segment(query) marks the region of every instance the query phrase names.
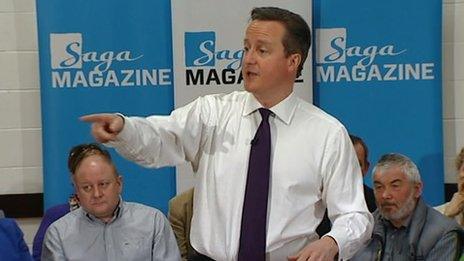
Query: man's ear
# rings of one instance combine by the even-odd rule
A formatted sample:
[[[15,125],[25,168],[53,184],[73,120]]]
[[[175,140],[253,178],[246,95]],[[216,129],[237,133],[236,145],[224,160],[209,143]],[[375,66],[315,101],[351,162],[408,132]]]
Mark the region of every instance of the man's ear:
[[[416,182],[414,186],[415,188],[415,198],[419,198],[421,196],[422,192],[423,186],[422,182],[417,182],[417,184]]]
[[[300,64],[301,64],[302,59],[301,58],[301,54],[297,53],[293,53],[295,54],[290,54],[288,58],[288,62],[289,70],[292,71],[297,72]]]
[[[119,191],[120,195],[122,193],[123,181],[123,177],[120,175],[118,175],[116,181],[119,186]]]
[[[370,163],[367,159],[366,161],[365,168],[365,173],[362,174],[364,174],[363,177],[366,175],[367,175],[370,165]]]

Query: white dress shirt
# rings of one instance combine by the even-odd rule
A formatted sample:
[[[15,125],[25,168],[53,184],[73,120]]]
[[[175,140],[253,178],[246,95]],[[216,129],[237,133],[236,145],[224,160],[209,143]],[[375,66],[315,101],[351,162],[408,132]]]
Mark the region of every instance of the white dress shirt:
[[[326,205],[333,227],[329,234],[338,244],[340,258],[347,259],[353,255],[371,235],[373,221],[364,201],[361,171],[351,142],[343,125],[334,118],[292,94],[270,109],[274,115],[269,118],[271,129],[271,171],[268,202],[266,250],[268,260],[286,260],[286,256],[295,254],[307,244],[317,239],[316,228],[324,216]],[[242,211],[251,141],[262,119],[257,109],[262,107],[252,94],[245,92],[234,92],[226,95],[211,95],[199,98],[186,106],[173,111],[170,116],[126,117],[124,128],[115,141],[109,144],[117,149],[120,154],[144,166],[153,167],[171,166],[186,162],[190,163],[195,173],[194,211],[190,237],[192,246],[198,251],[216,260],[237,260]]]

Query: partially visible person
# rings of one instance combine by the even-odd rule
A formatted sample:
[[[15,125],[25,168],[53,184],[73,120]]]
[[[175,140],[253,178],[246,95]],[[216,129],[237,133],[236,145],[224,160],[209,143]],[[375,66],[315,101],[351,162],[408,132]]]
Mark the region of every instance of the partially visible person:
[[[6,218],[0,218],[0,261],[28,261],[32,260],[28,247],[25,242],[23,237],[23,233],[19,227],[14,219]]]
[[[423,187],[417,166],[406,156],[393,153],[382,156],[373,170],[374,192],[378,208],[374,213],[375,222],[372,236],[366,247],[358,252],[352,260],[458,260],[461,255],[463,244],[463,230],[455,221],[446,217],[431,207],[426,205],[421,196]]]
[[[458,173],[457,176],[457,181],[458,191],[455,193],[450,201],[442,205],[436,207],[436,209],[446,216],[455,219],[460,226],[464,226],[464,147],[463,147],[457,157],[455,163],[456,169]]]
[[[83,144],[72,148],[69,155],[68,164],[75,190],[79,201],[80,207],[51,224],[46,233],[43,245],[42,260],[179,260],[180,256],[174,235],[168,221],[161,212],[156,209],[138,203],[124,202],[120,195],[122,191],[122,178],[118,173],[109,153],[96,144]]]
[[[33,252],[32,256],[35,261],[40,261],[41,257],[43,241],[46,231],[51,224],[71,211],[77,209],[79,206],[77,196],[74,194],[68,198],[68,203],[64,204],[57,205],[50,208],[46,211],[42,219],[33,241]]]
[[[194,189],[192,188],[184,192],[171,199],[169,203],[169,207],[168,218],[173,229],[179,248],[181,256],[183,260],[194,260],[198,257],[198,253],[194,249],[190,243],[190,233],[191,221],[193,213],[193,201]]]
[[[5,216],[4,211],[0,209],[0,218],[4,218]]]
[[[367,146],[363,140],[359,137],[354,135],[350,135],[351,141],[355,149],[358,160],[360,165],[363,178],[367,175],[369,169],[370,163],[368,159],[368,155],[369,151]],[[370,212],[374,212],[377,208],[375,201],[374,191],[370,187],[363,183],[364,197],[368,208]]]
[[[350,134],[350,138],[353,145],[355,149],[358,161],[361,168],[361,172],[364,179],[368,171],[370,164],[368,160],[368,147],[362,139],[357,136]],[[375,211],[377,208],[373,191],[370,187],[363,183],[364,198],[366,202],[368,208],[371,213]],[[324,215],[323,219],[319,225],[316,230],[317,234],[321,237],[330,231],[331,227],[331,223],[328,217],[327,210]]]

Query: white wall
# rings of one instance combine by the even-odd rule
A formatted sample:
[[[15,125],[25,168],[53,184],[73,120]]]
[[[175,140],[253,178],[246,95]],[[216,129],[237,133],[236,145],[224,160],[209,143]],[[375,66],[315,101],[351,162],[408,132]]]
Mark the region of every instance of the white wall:
[[[445,182],[450,183],[456,182],[454,160],[457,154],[464,145],[464,25],[464,0],[444,0],[443,3],[443,112],[444,144],[445,176]]]
[[[36,21],[35,0],[0,0],[0,194],[38,193],[42,192],[41,124],[38,67],[38,55]]]
[[[36,193],[42,191],[42,158],[40,101],[38,67],[38,55],[35,4],[35,0],[0,0],[0,170],[0,194]],[[464,10],[464,0],[443,0],[443,97],[444,146],[446,182],[455,182],[454,158],[459,150],[464,144]]]

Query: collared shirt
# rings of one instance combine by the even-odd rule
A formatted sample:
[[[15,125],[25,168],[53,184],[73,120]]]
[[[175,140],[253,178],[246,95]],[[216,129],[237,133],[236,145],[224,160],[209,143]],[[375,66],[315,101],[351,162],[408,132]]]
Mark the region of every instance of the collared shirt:
[[[412,214],[404,223],[401,227],[397,228],[389,221],[382,217],[380,219],[385,229],[385,241],[382,261],[406,261],[411,260],[411,246],[409,236],[410,238],[411,223],[413,216]],[[438,240],[425,258],[428,260],[455,260],[457,256],[456,251],[460,251],[459,241],[457,232],[451,232],[445,234]]]
[[[394,226],[391,222],[381,217],[381,221],[385,227],[385,238],[386,236],[385,242],[383,260],[386,261],[392,261],[401,260],[405,258],[405,257],[409,258],[409,250],[410,252],[408,241],[409,230],[409,226],[411,219],[411,215],[405,222],[405,224],[398,228]]]
[[[262,118],[256,110],[262,107],[252,94],[245,92],[234,92],[226,95],[211,95],[199,98],[190,104],[176,110],[169,116],[134,117],[126,118],[124,128],[115,141],[107,144],[116,148],[121,155],[140,164],[150,167],[170,166],[190,162],[195,173],[194,211],[190,237],[192,245],[199,252],[217,260],[236,260],[238,251],[242,210],[251,142]],[[310,242],[318,238],[315,231],[323,216],[326,206],[334,227],[329,234],[338,242],[340,258],[346,259],[355,253],[370,236],[373,220],[365,204],[362,191],[362,176],[353,147],[345,129],[338,121],[321,110],[291,94],[284,100],[270,109],[274,114],[269,120],[271,128],[271,173],[268,203],[266,248],[269,260],[286,260],[286,256],[295,254]]]
[[[52,224],[46,232],[42,253],[42,260],[161,260],[180,260],[180,256],[176,241],[169,223],[161,212],[153,208],[140,204],[121,201],[112,220],[106,223],[85,212],[82,208],[74,210]]]

